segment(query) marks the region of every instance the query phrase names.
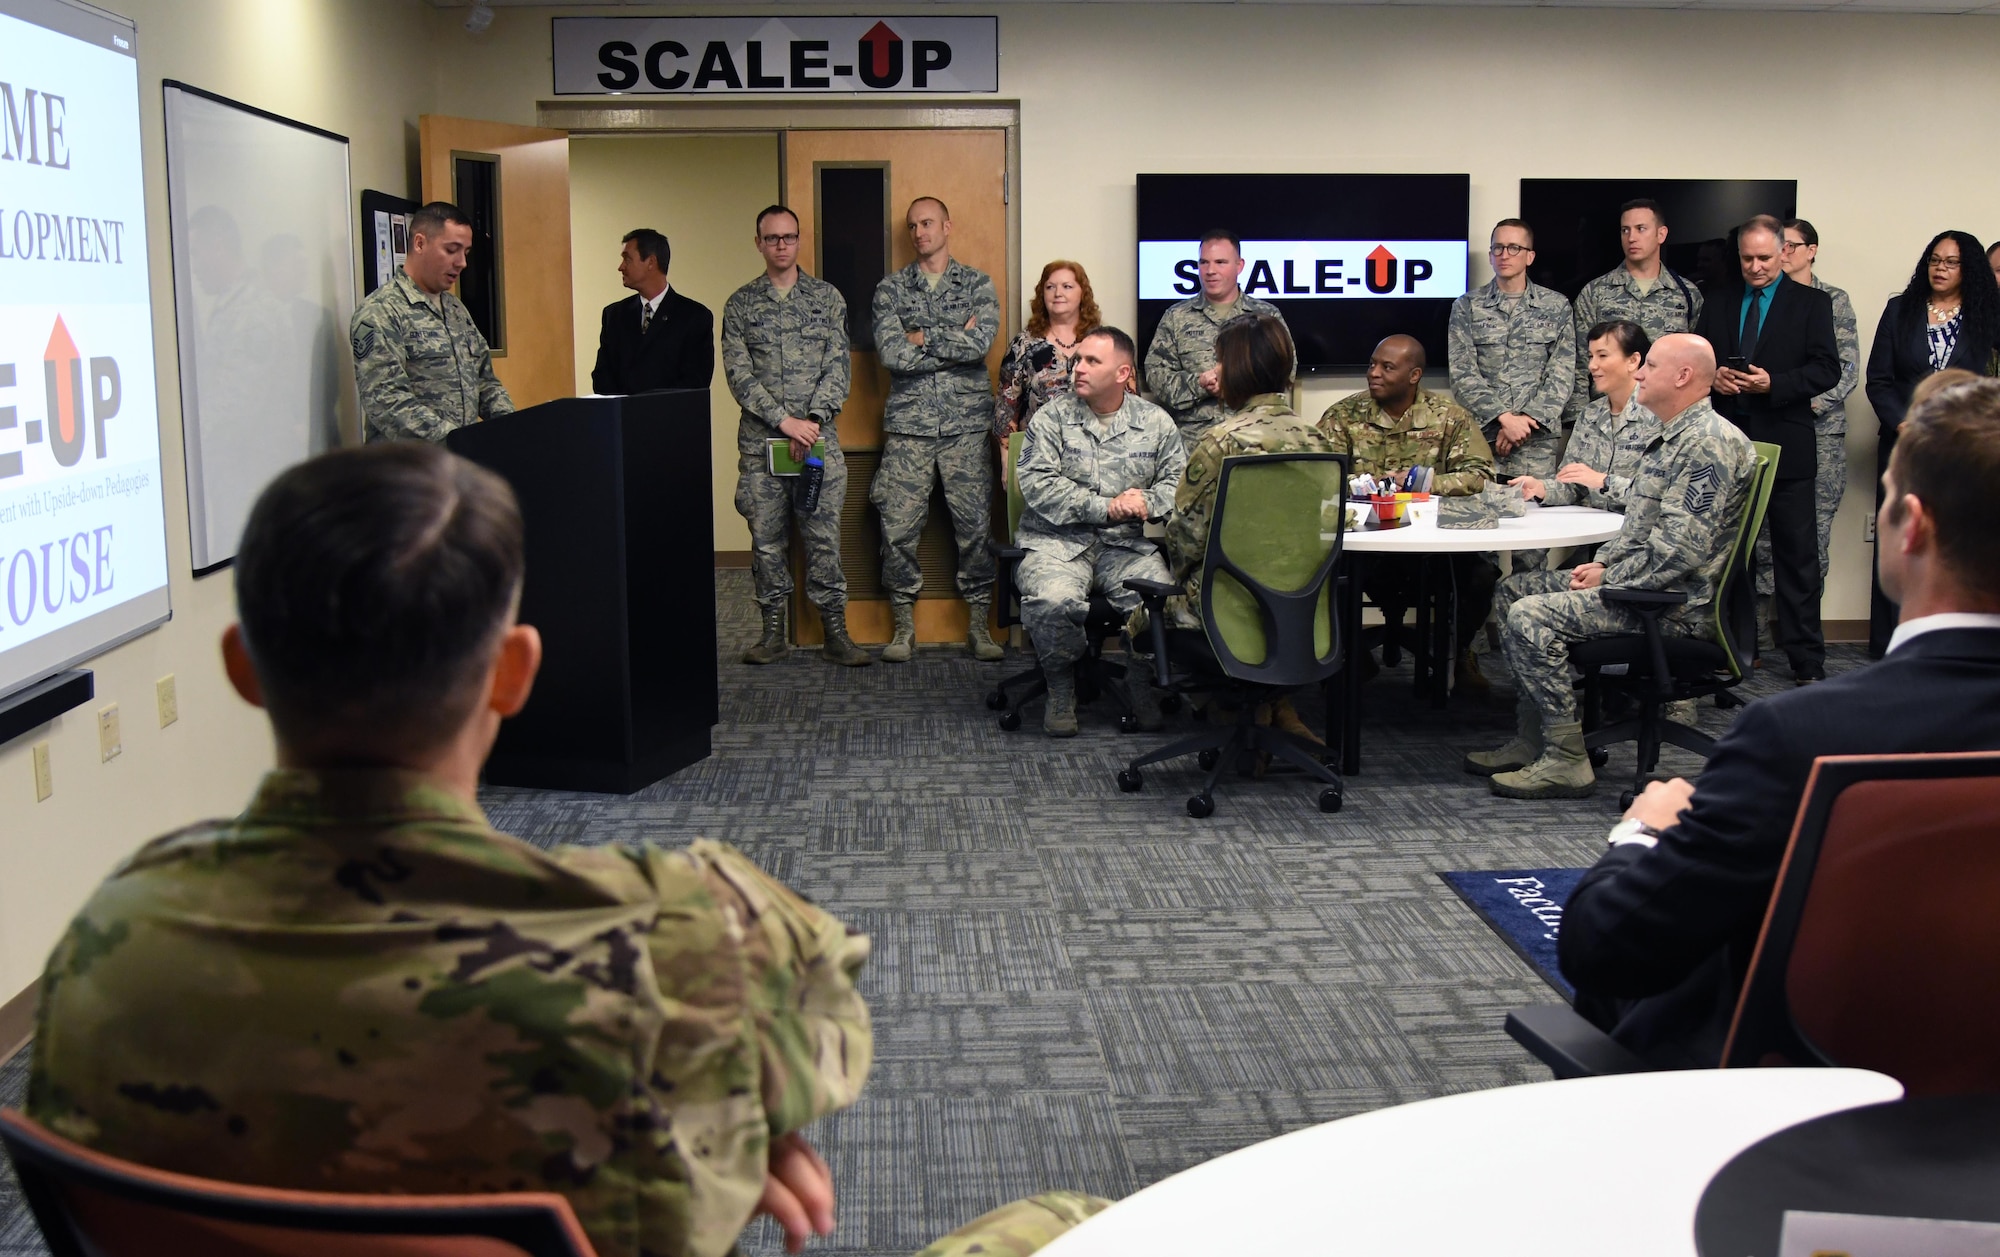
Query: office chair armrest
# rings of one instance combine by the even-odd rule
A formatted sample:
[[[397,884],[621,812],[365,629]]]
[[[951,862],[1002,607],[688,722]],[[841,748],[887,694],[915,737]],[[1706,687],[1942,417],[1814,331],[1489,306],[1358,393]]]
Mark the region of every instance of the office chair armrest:
[[[1023,547],[1011,545],[1004,545],[991,539],[987,539],[986,544],[988,551],[996,560],[1011,561],[1017,563],[1026,557],[1027,549]]]
[[[1607,604],[1627,606],[1644,614],[1648,609],[1680,605],[1684,605],[1689,598],[1685,591],[1655,590],[1605,586],[1600,588],[1601,599]]]
[[[1649,1072],[1651,1066],[1564,1004],[1520,1008],[1507,1013],[1504,1030],[1538,1059],[1551,1068],[1557,1079]]]
[[[1125,588],[1141,595],[1142,599],[1148,602],[1161,601],[1180,591],[1180,586],[1169,582],[1162,582],[1139,578],[1131,578],[1122,582]]]

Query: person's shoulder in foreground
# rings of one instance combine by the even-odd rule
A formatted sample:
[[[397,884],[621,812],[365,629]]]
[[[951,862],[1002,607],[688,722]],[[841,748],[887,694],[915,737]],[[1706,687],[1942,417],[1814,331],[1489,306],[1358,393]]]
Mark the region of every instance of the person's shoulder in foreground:
[[[1922,753],[2000,749],[2000,381],[1981,381],[1945,389],[1911,412],[1884,478],[1885,502],[1877,517],[1882,588],[1901,605],[1902,624],[1885,660],[1824,682],[1753,702],[1735,719],[1697,780],[1656,784],[1635,802],[1625,825],[1567,903],[1559,947],[1563,971],[1578,988],[1578,1008],[1635,1051],[1664,1066],[1715,1065],[1814,759],[1824,755]]]

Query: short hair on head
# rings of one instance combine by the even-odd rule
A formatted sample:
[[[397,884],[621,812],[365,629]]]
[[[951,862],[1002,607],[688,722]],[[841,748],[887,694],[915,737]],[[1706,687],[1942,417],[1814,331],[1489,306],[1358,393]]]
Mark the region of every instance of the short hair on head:
[[[1284,321],[1272,315],[1243,314],[1228,320],[1219,331],[1216,343],[1222,401],[1232,411],[1242,409],[1253,396],[1289,390],[1295,365],[1295,348]]]
[[[1078,340],[1094,337],[1105,337],[1111,341],[1115,352],[1136,367],[1138,358],[1135,344],[1131,337],[1121,329],[1108,325],[1102,325],[1093,329]]]
[[[1378,351],[1382,346],[1393,342],[1408,353],[1414,366],[1420,370],[1428,367],[1427,352],[1419,339],[1407,334],[1397,333],[1383,338],[1376,346]]]
[[[1742,223],[1736,232],[1739,242],[1742,236],[1754,232],[1768,232],[1781,247],[1783,243],[1783,223],[1771,214],[1757,214]]]
[[[625,234],[620,243],[632,243],[638,256],[642,259],[654,261],[664,275],[670,268],[671,250],[669,240],[663,233],[651,228],[639,228]]]
[[[1535,240],[1533,230],[1527,222],[1517,217],[1509,217],[1501,220],[1495,224],[1489,235],[1489,242],[1501,228],[1513,228],[1521,230],[1526,234],[1528,247],[1533,250]]]
[[[1804,244],[1810,247],[1816,247],[1819,242],[1818,234],[1813,225],[1807,220],[1799,218],[1786,219],[1782,224],[1783,229],[1798,231]]]
[[[1652,341],[1647,332],[1638,324],[1629,320],[1607,320],[1595,324],[1588,329],[1586,343],[1607,337],[1613,337],[1624,355],[1638,354],[1643,360],[1650,349]]]
[[[950,222],[951,215],[948,205],[939,198],[934,196],[925,195],[914,198],[911,202],[909,208],[906,212],[906,220],[910,209],[914,210],[917,205],[926,202],[938,205],[941,218]]]
[[[1068,269],[1075,277],[1079,288],[1078,317],[1078,338],[1088,334],[1102,322],[1102,315],[1087,273],[1080,263],[1063,259],[1058,259],[1045,264],[1031,294],[1030,315],[1026,329],[1030,335],[1039,337],[1045,334],[1050,326],[1043,290],[1054,272]]]
[[[433,238],[447,225],[461,225],[471,229],[473,225],[470,217],[452,203],[443,201],[434,201],[424,205],[411,215],[407,224],[407,231],[411,236],[422,235],[428,239]]]
[[[238,619],[274,727],[283,742],[362,762],[379,762],[444,745],[474,711],[492,651],[512,615],[524,569],[522,521],[514,494],[504,480],[431,442],[380,442],[323,454],[286,470],[261,493],[248,518],[234,566]]]
[[[1913,387],[1909,405],[1913,407],[1923,402],[1944,389],[1953,387],[1959,384],[1974,382],[1981,378],[1977,373],[1963,368],[1947,368],[1926,376]]]
[[[1619,215],[1621,221],[1625,214],[1634,210],[1645,210],[1650,212],[1654,217],[1658,226],[1664,227],[1668,225],[1660,206],[1654,199],[1641,197],[1628,200],[1620,206]]]
[[[1240,258],[1242,251],[1241,240],[1237,233],[1231,229],[1212,227],[1203,232],[1198,241],[1198,251],[1210,242],[1227,241]]]
[[[774,203],[759,211],[756,216],[753,230],[758,234],[762,235],[762,224],[768,217],[778,214],[782,214],[793,217],[795,224],[800,221],[796,213],[787,206],[781,203]]]
[[[1907,514],[1901,497],[1915,496],[1935,521],[1939,555],[1966,587],[1991,600],[2000,589],[2000,380],[1976,378],[1939,388],[1912,406],[1898,430],[1888,469],[1898,495],[1891,500],[1890,520],[1900,524]]]

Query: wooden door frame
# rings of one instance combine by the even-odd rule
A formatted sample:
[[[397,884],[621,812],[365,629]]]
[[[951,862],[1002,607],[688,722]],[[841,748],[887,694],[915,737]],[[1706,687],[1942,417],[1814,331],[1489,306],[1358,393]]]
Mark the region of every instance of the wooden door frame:
[[[795,99],[747,101],[736,98],[661,98],[598,100],[544,100],[537,103],[535,125],[585,136],[759,132],[778,134],[780,199],[787,197],[784,137],[787,131],[994,129],[1004,131],[1005,167],[1003,186],[1005,204],[1007,265],[1010,293],[1021,295],[1020,101],[973,99],[921,103],[908,100],[893,102]],[[1003,313],[1001,339],[1008,340],[1021,329],[1020,301],[1016,298]]]

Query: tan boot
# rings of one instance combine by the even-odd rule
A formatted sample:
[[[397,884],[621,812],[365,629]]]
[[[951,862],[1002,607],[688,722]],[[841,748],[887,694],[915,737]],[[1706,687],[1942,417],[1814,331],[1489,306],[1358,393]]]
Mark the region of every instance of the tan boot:
[[[1271,706],[1270,725],[1312,745],[1325,746],[1323,738],[1300,718],[1287,697],[1280,697]]]
[[[907,662],[911,659],[914,648],[914,602],[895,601],[891,605],[894,625],[892,639],[883,650],[880,657],[884,662],[899,663]]]
[[[1079,729],[1076,713],[1076,696],[1072,666],[1068,663],[1058,664],[1044,664],[1044,671],[1048,686],[1043,723],[1044,734],[1051,737],[1072,737],[1078,735]]]
[[[784,604],[779,603],[763,606],[763,635],[760,641],[749,648],[740,658],[743,663],[753,665],[763,665],[772,663],[786,656],[790,649],[786,631],[786,612]]]
[[[1548,728],[1542,757],[1518,771],[1495,774],[1490,780],[1491,792],[1502,797],[1534,800],[1588,797],[1594,790],[1595,777],[1585,748],[1581,722],[1571,721]]]
[[[1522,699],[1517,702],[1517,732],[1514,738],[1493,751],[1469,753],[1462,766],[1468,774],[1489,777],[1499,773],[1518,771],[1535,761],[1542,753],[1539,710],[1532,701]]]
[[[822,657],[828,663],[850,667],[869,666],[874,658],[852,641],[847,630],[844,605],[820,609],[824,630]]]
[[[1699,719],[1699,701],[1691,698],[1672,702],[1664,705],[1661,713],[1664,718],[1689,727],[1696,727]]]
[[[967,644],[973,656],[980,661],[998,661],[1004,658],[1004,649],[989,635],[988,624],[990,603],[983,601],[969,602],[970,618],[967,635]]]
[[[1491,683],[1480,670],[1477,655],[1468,649],[1460,654],[1457,661],[1455,680],[1457,690],[1485,694],[1491,691]]]

